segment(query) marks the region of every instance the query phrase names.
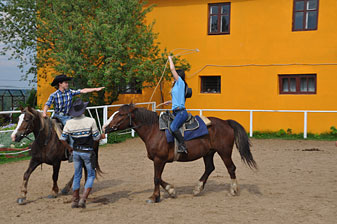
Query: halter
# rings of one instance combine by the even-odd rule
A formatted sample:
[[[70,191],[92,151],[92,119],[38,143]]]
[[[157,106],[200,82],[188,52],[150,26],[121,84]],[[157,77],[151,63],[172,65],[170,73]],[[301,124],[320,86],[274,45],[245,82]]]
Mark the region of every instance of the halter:
[[[23,134],[19,135],[21,136],[19,137],[26,138],[31,141],[35,141],[28,137],[27,129],[28,130],[31,126],[33,124],[31,124],[36,116],[33,113],[33,119],[32,119],[26,123],[28,123],[28,125]],[[47,138],[45,140],[44,145],[45,147],[48,143],[50,139],[52,130],[51,129],[52,124],[51,123],[50,119],[48,119],[49,124],[49,128]],[[42,130],[42,127],[39,131],[37,136],[35,140],[39,137]]]

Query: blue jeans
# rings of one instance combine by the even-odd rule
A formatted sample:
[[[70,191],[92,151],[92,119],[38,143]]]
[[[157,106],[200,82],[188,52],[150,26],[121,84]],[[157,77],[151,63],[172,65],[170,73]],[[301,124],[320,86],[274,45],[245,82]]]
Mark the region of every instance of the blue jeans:
[[[184,110],[183,110],[176,112],[173,111],[173,113],[175,116],[174,120],[173,121],[170,126],[171,131],[174,132],[178,130],[186,120],[188,118],[188,114],[185,108]]]
[[[80,188],[80,183],[82,176],[82,174],[83,162],[87,170],[88,175],[87,180],[85,184],[85,189],[89,188],[93,188],[92,187],[95,177],[95,171],[92,167],[91,163],[90,158],[91,153],[83,152],[73,151],[73,158],[75,171],[74,175],[73,186],[73,190],[76,190]]]
[[[63,116],[56,113],[54,113],[53,116],[54,117],[58,118],[62,123],[64,127],[66,123],[66,122],[71,119],[73,118],[70,116],[63,115],[65,116]],[[72,137],[69,135],[69,144],[72,148],[73,146],[74,141]]]

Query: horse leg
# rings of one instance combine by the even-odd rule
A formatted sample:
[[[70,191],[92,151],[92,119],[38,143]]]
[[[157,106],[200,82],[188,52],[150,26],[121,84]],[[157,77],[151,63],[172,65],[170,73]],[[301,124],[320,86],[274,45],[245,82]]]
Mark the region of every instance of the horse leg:
[[[227,169],[231,179],[230,194],[233,196],[237,196],[239,192],[238,185],[235,172],[236,168],[236,167],[233,162],[231,158],[231,153],[220,152],[218,152],[225,165]],[[231,152],[231,150],[229,151]]]
[[[29,178],[31,174],[36,168],[36,167],[42,163],[35,161],[31,159],[30,162],[29,166],[25,173],[24,173],[22,186],[21,189],[22,197],[21,197],[17,199],[17,203],[21,205],[25,204],[26,197],[27,193],[27,187]]]
[[[147,203],[155,203],[160,202],[160,183],[162,182],[161,177],[164,167],[166,163],[167,162],[165,162],[158,158],[155,158],[154,161],[154,183],[155,187],[154,188],[154,192],[152,196],[147,200]]]
[[[176,198],[176,192],[174,186],[162,180],[161,180],[160,184],[165,190],[171,198]]]
[[[74,175],[73,175],[71,179],[69,181],[61,191],[62,195],[67,195],[69,193],[70,189],[71,188],[73,183]]]
[[[203,190],[206,184],[207,180],[209,176],[214,170],[215,169],[214,164],[213,158],[214,158],[215,151],[213,152],[212,152],[203,157],[204,162],[205,166],[205,170],[203,175],[202,176],[199,180],[198,184],[196,185],[194,191],[193,189],[193,194],[196,196],[200,194]]]
[[[52,174],[53,184],[52,191],[50,195],[48,195],[48,198],[56,198],[59,190],[57,183],[58,179],[59,172],[60,166],[60,162],[59,162],[55,164],[53,164],[53,176]]]

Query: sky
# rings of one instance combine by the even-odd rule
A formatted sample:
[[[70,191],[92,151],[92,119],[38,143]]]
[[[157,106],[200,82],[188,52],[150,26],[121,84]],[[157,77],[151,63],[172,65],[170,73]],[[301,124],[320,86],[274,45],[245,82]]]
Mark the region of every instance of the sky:
[[[22,81],[21,79],[23,74],[17,66],[19,65],[19,60],[8,60],[10,53],[9,51],[8,54],[4,56],[0,56],[0,89],[7,88],[22,88],[27,89],[36,88],[36,83],[29,85],[29,81]],[[0,49],[2,49],[4,45],[0,42]]]

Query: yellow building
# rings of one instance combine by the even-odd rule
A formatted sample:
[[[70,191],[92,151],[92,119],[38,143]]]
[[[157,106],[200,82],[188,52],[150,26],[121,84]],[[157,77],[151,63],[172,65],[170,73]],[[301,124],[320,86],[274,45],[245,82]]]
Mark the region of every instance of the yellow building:
[[[335,23],[337,19],[337,0],[233,0],[229,1],[209,0],[151,0],[148,4],[156,4],[155,9],[148,15],[148,21],[156,20],[155,31],[159,33],[159,41],[162,47],[170,50],[178,48],[193,49],[198,48],[201,52],[184,56],[190,63],[192,68],[187,74],[187,82],[193,90],[193,95],[191,99],[187,99],[187,108],[202,109],[251,109],[274,110],[337,110],[336,102],[337,92],[333,90],[337,82],[337,31]],[[291,129],[295,132],[303,132],[304,113],[254,112],[254,130],[268,130]],[[308,131],[315,133],[329,131],[331,126],[337,126],[337,113],[308,113]],[[203,112],[207,116],[216,116],[225,119],[235,119],[241,123],[249,130],[249,112]],[[121,95],[118,103],[141,102],[148,101],[152,93],[151,89],[143,90],[143,94],[129,94]],[[166,83],[165,101],[169,99],[168,86]],[[51,91],[40,97],[40,102],[45,100]],[[154,100],[160,104],[160,98],[157,91]]]

